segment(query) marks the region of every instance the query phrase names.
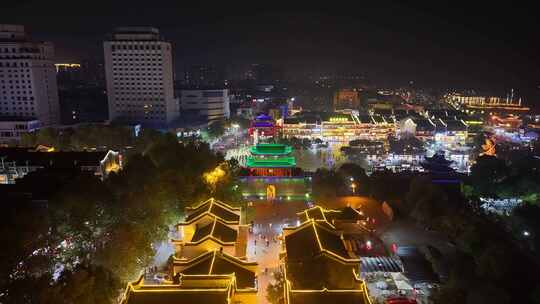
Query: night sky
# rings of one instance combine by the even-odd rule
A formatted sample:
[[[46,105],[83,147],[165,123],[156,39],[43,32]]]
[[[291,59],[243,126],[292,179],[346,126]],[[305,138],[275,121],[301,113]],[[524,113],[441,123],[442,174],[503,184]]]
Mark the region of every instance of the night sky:
[[[55,42],[59,59],[74,61],[89,58],[101,59],[101,41],[115,26],[134,25],[150,25],[158,27],[166,38],[175,44],[175,60],[179,69],[186,65],[198,63],[234,64],[247,63],[274,63],[285,67],[287,73],[299,76],[343,72],[362,74],[379,84],[402,85],[413,79],[418,86],[476,88],[501,93],[513,87],[520,91],[531,104],[540,94],[540,69],[539,22],[533,7],[511,7],[510,1],[504,5],[491,1],[484,5],[453,1],[454,6],[444,5],[438,1],[406,3],[411,1],[379,1],[375,4],[347,6],[321,7],[311,4],[303,7],[290,5],[294,1],[250,1],[258,6],[233,4],[237,1],[220,1],[218,6],[204,0],[205,6],[184,6],[182,1],[52,1],[25,1],[17,0],[0,3],[0,22],[24,24],[35,39],[48,40]]]

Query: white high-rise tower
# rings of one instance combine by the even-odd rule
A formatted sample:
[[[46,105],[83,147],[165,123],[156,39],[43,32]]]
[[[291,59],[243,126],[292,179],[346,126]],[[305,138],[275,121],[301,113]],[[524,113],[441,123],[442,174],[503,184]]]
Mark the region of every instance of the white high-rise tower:
[[[60,124],[59,104],[56,77],[56,71],[53,60],[54,52],[53,44],[48,42],[33,42],[28,39],[24,30],[24,26],[18,25],[0,25],[0,116],[16,120],[38,119],[43,127]]]
[[[173,81],[173,61],[171,44],[160,37],[158,29],[149,27],[125,27],[115,29],[110,40],[104,42],[105,65],[109,108],[109,119],[120,123],[137,124],[154,127],[165,127],[179,117],[179,100],[174,96]]]

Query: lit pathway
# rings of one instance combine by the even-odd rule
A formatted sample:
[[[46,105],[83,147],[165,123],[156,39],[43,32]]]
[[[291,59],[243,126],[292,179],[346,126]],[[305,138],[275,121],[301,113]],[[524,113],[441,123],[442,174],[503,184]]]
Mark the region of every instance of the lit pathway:
[[[269,303],[266,298],[266,288],[268,284],[272,279],[272,273],[279,268],[279,260],[280,244],[277,238],[282,233],[282,228],[285,223],[292,224],[293,219],[296,224],[296,213],[306,208],[305,203],[299,202],[288,201],[273,204],[266,202],[259,202],[255,203],[255,224],[253,233],[249,235],[248,248],[248,261],[257,261],[259,264],[259,273],[258,280],[259,284],[258,303]],[[269,246],[266,245],[265,236],[269,241]],[[265,274],[265,268],[269,269]]]
[[[166,264],[170,256],[174,254],[174,246],[170,240],[180,238],[176,234],[173,227],[170,228],[167,239],[160,242],[154,243],[153,245],[156,250],[156,254],[151,265],[150,266],[164,267]]]
[[[249,237],[248,250],[248,259],[251,261],[257,261],[259,264],[259,271],[258,282],[259,286],[258,299],[257,303],[269,303],[266,299],[266,288],[272,278],[272,273],[279,268],[279,259],[280,245],[277,237],[281,232],[280,225],[272,224],[271,229],[269,224],[256,224],[254,231]],[[268,246],[266,240],[268,240]]]

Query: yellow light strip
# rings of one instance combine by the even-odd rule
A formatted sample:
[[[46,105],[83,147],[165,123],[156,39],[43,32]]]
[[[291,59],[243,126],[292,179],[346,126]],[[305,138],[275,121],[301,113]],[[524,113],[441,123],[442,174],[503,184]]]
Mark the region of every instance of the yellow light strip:
[[[320,250],[323,251],[324,251],[323,247],[318,234],[317,230],[315,226],[315,222],[316,221],[312,220],[312,226],[314,230],[316,237],[319,247]]]
[[[209,269],[209,273],[208,273],[209,275],[212,274],[212,273],[214,262],[216,258],[216,250],[214,250],[213,255],[211,262],[210,268]]]
[[[235,224],[239,225],[240,224],[240,220],[236,221],[235,220],[229,221],[220,217],[209,211],[205,211],[207,212],[202,213],[188,222],[181,222],[175,225],[178,226],[185,226],[190,225],[199,220],[203,217],[207,215],[218,218],[224,222],[230,225],[235,225]]]

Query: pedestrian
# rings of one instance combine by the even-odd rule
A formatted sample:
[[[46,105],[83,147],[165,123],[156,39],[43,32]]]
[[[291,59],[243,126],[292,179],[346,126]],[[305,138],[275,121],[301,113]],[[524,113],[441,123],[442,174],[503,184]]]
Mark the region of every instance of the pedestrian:
[[[269,242],[270,244],[269,240],[266,240],[266,246],[269,247]]]
[[[257,240],[255,238],[254,242],[254,246],[258,245],[257,244]]]

